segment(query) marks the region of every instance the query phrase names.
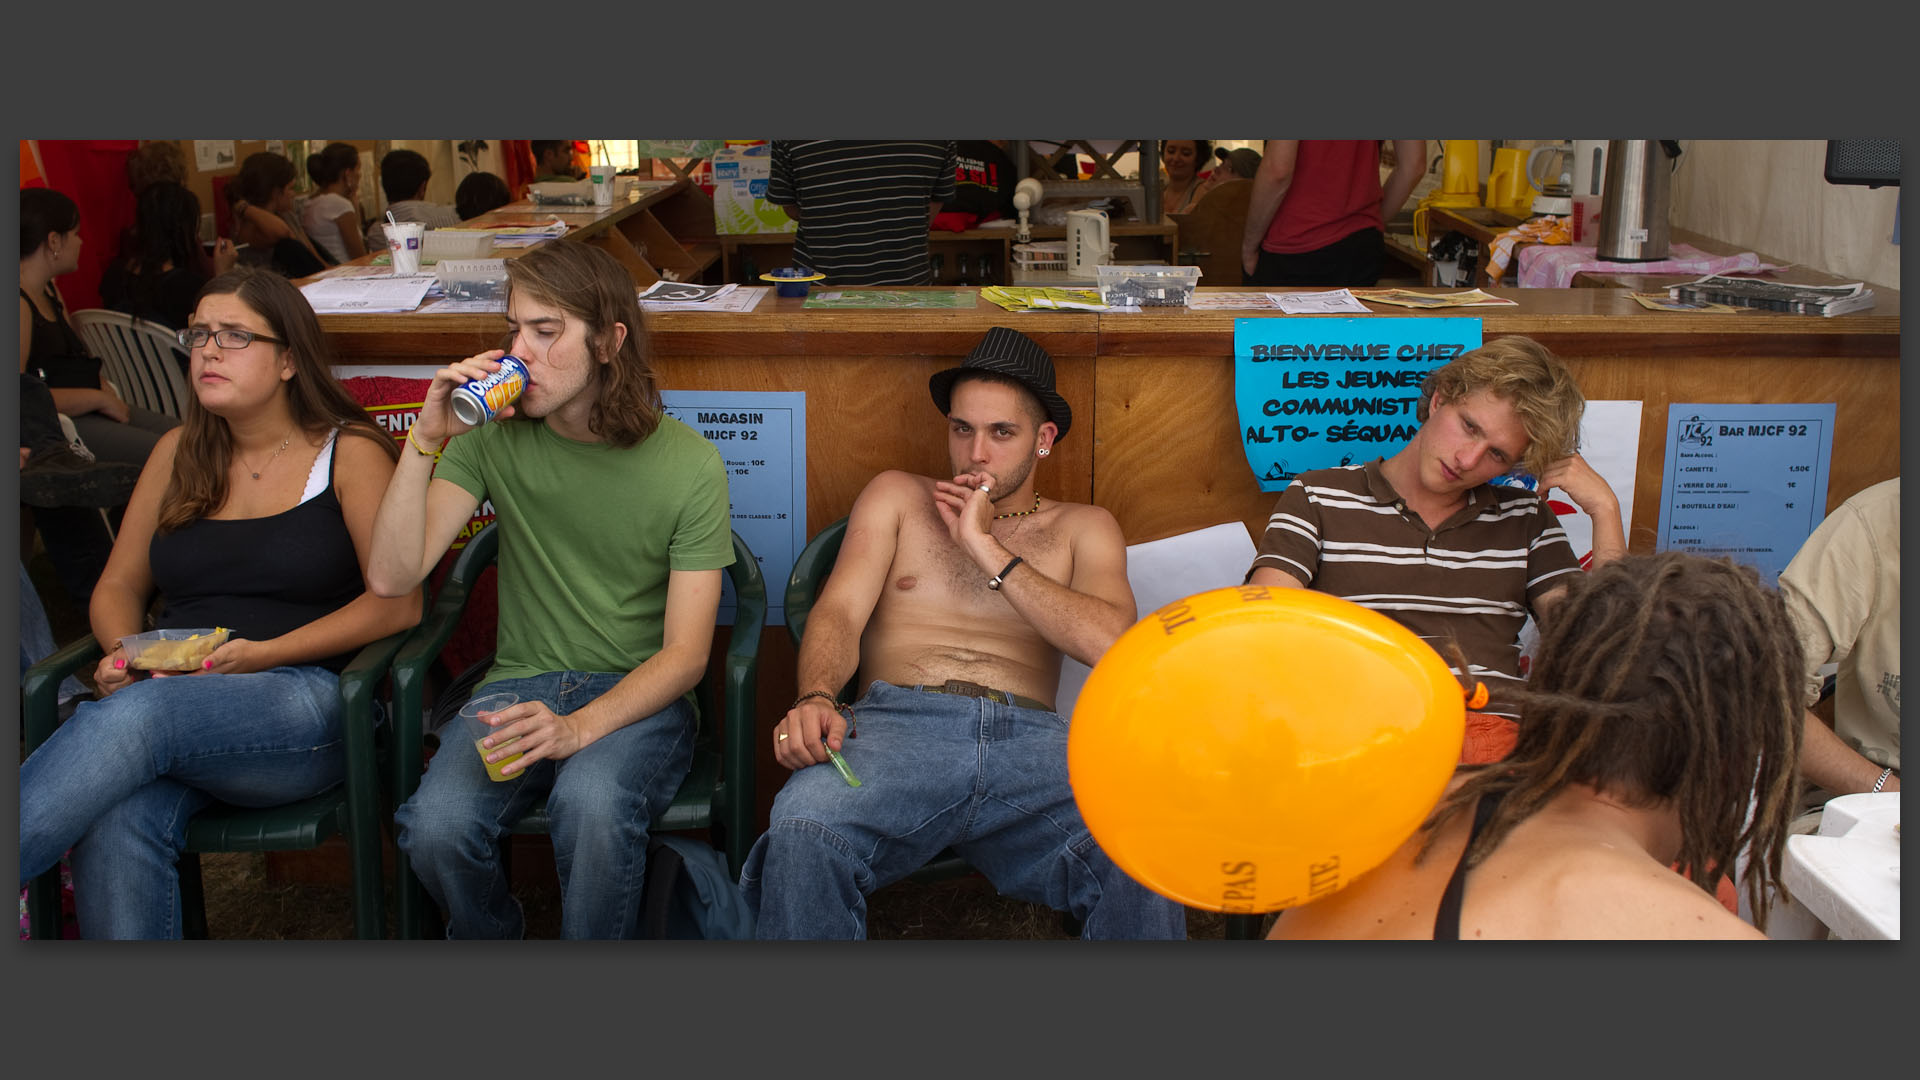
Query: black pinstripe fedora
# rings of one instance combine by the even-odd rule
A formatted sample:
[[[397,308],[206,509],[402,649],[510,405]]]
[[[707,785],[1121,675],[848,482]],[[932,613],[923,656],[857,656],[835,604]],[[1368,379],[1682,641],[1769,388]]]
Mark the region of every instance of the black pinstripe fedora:
[[[968,355],[961,366],[941,371],[930,377],[929,386],[933,400],[943,414],[949,413],[952,388],[957,378],[969,371],[989,372],[1014,379],[1033,393],[1041,403],[1048,418],[1058,429],[1056,440],[1065,436],[1071,424],[1072,414],[1068,403],[1055,389],[1055,371],[1050,356],[1032,339],[1011,328],[993,327]]]

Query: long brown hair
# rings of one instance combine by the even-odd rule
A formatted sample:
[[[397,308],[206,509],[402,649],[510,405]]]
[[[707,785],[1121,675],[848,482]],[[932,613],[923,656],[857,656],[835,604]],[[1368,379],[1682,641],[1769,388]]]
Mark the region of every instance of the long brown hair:
[[[310,304],[286,278],[263,268],[238,267],[207,282],[196,301],[212,295],[234,295],[268,323],[272,334],[288,343],[282,347],[257,343],[254,347],[284,348],[291,358],[295,375],[283,384],[294,422],[309,438],[333,429],[374,440],[391,459],[398,460],[398,448],[331,374],[331,354]],[[172,531],[220,509],[228,494],[229,468],[233,456],[232,437],[227,421],[202,407],[196,395],[189,395],[169,484],[158,520],[159,532]]]
[[[1617,559],[1576,581],[1545,623],[1528,687],[1510,694],[1522,710],[1516,747],[1505,761],[1482,767],[1442,802],[1426,825],[1428,846],[1443,823],[1489,796],[1501,796],[1499,806],[1463,856],[1468,866],[1481,862],[1519,824],[1572,784],[1586,784],[1639,804],[1668,800],[1678,815],[1682,839],[1677,866],[1709,894],[1743,848],[1749,852],[1747,886],[1756,925],[1763,929],[1767,894],[1778,886],[1782,853],[1798,797],[1797,761],[1802,739],[1801,650],[1780,595],[1762,585],[1755,571],[1726,560],[1670,552]]]
[[[588,243],[548,243],[506,263],[509,285],[508,304],[517,289],[585,323],[597,392],[588,420],[590,430],[618,448],[637,445],[656,430],[663,412],[658,380],[648,358],[647,340],[636,290],[626,269],[612,256]],[[624,341],[606,364],[596,362],[610,343],[615,322],[627,327]],[[511,338],[500,347],[512,350]]]

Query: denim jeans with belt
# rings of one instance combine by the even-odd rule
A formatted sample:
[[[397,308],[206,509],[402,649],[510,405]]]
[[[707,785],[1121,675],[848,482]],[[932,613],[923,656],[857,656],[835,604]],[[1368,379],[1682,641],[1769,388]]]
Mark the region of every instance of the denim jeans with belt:
[[[179,938],[182,933],[177,864],[191,816],[215,799],[247,807],[273,806],[307,798],[340,783],[345,772],[338,676],[324,667],[286,666],[255,673],[186,675],[138,681],[96,702],[85,702],[20,767],[20,872],[22,884],[51,868],[70,847],[79,930],[88,938]]]
[[[562,936],[571,939],[632,938],[638,931],[649,823],[663,814],[689,771],[695,727],[693,708],[683,696],[653,715],[617,729],[564,759],[543,759],[505,781],[492,781],[470,740],[451,736],[433,755],[418,790],[396,813],[397,843],[432,898],[448,915],[448,938],[517,938],[524,935],[524,913],[511,894],[500,851],[512,825],[545,798],[562,895]],[[559,716],[586,706],[619,682],[623,673],[557,672],[489,683],[475,694],[516,693],[522,703],[538,700]]]
[[[842,755],[863,786],[850,788],[829,763],[796,770],[774,801],[770,827],[751,850],[740,880],[763,939],[866,937],[866,895],[918,869],[949,845],[1005,895],[1067,911],[1080,920],[1087,939],[1185,939],[1185,909],[1134,882],[1103,853],[1088,832],[1069,789],[1066,756],[1067,720],[1050,711],[875,682],[854,706],[856,736],[843,740]]]

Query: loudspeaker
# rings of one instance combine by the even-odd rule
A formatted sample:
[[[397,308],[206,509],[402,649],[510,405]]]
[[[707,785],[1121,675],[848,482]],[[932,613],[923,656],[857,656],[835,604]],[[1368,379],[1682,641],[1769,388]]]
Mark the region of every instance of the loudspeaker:
[[[1828,140],[1824,170],[1826,182],[1837,184],[1865,185],[1874,188],[1890,185],[1899,187],[1902,161],[1901,142],[1897,139]]]

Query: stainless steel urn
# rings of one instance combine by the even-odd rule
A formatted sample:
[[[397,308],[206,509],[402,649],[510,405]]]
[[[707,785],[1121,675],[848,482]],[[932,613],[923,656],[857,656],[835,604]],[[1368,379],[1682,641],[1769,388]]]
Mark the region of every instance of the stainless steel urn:
[[[1677,142],[1670,140],[1609,140],[1607,150],[1601,212],[1598,224],[1597,257],[1611,261],[1653,261],[1669,257],[1669,217],[1673,163],[1681,152]]]

